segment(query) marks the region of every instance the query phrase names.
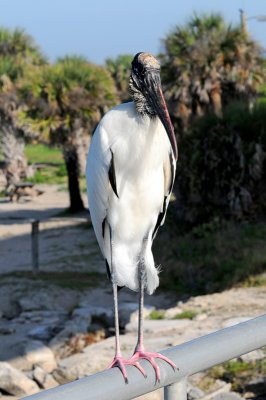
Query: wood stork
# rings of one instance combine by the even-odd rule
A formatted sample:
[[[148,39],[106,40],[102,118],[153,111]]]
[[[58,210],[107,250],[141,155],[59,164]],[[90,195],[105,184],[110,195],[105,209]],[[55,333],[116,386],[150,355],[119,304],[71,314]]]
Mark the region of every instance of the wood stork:
[[[127,376],[125,365],[134,365],[146,376],[145,371],[138,362],[141,358],[148,360],[154,368],[157,380],[160,380],[160,370],[154,359],[159,358],[164,360],[174,368],[177,368],[172,361],[160,354],[145,351],[143,343],[143,308],[144,288],[151,295],[159,284],[158,270],[155,266],[151,247],[159,226],[163,224],[174,181],[177,156],[177,146],[174,132],[162,91],[160,77],[160,64],[151,54],[140,52],[133,58],[129,85],[129,91],[134,101],[117,106],[107,113],[100,122],[92,138],[87,161],[87,187],[89,206],[92,222],[99,245],[106,262],[108,274],[113,286],[115,329],[116,339],[115,357],[109,368],[118,366],[127,382]],[[119,340],[118,298],[117,291],[120,286],[125,286],[135,291],[139,291],[139,315],[138,338],[134,354],[128,361],[121,356]]]

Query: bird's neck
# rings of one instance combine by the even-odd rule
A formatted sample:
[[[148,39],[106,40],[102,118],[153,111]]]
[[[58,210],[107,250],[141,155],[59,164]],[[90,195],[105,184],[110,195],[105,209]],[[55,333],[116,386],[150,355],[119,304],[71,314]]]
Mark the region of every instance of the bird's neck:
[[[150,118],[154,118],[157,115],[151,104],[148,101],[140,89],[136,87],[136,86],[131,76],[130,75],[129,84],[129,93],[133,100],[135,104],[137,112],[142,115],[146,115],[150,117]]]

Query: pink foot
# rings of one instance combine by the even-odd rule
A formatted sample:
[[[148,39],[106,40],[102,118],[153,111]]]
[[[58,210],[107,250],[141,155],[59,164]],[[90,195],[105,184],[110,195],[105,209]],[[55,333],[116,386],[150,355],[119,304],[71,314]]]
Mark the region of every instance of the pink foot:
[[[111,363],[107,368],[108,369],[116,367],[118,367],[121,371],[126,383],[128,383],[128,379],[126,370],[125,365],[131,365],[135,367],[140,370],[140,372],[145,376],[143,377],[147,377],[145,370],[142,368],[138,361],[130,359],[130,360],[125,359],[120,356],[115,356],[113,361]]]
[[[160,383],[160,370],[158,366],[155,361],[155,357],[163,360],[169,364],[174,368],[172,369],[178,369],[174,362],[173,362],[168,358],[159,353],[151,352],[144,351],[144,349],[137,349],[129,361],[134,362],[140,359],[145,359],[150,362],[153,367],[155,371],[156,378]]]

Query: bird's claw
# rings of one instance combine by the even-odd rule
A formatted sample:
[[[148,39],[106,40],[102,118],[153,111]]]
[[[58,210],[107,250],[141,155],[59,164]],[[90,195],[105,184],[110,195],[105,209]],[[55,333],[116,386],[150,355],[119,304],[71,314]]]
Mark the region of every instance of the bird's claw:
[[[115,356],[113,360],[109,366],[106,368],[108,369],[112,368],[117,367],[119,368],[123,376],[126,383],[128,383],[128,379],[126,370],[125,365],[131,365],[135,367],[142,373],[145,378],[147,377],[145,370],[142,367],[137,360],[131,360],[133,359],[127,360],[120,356]]]
[[[156,381],[160,382],[161,375],[160,377],[160,371],[159,366],[155,363],[155,358],[157,358],[161,359],[171,365],[173,369],[178,369],[174,362],[172,361],[168,358],[159,353],[151,352],[147,352],[143,350],[136,350],[130,360],[131,361],[135,362],[135,361],[140,359],[144,359],[150,362],[155,371]]]

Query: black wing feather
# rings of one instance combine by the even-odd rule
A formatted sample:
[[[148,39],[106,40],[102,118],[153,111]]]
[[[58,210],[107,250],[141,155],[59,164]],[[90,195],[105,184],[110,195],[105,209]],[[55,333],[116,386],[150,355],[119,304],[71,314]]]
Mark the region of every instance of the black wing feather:
[[[116,179],[115,167],[114,160],[114,156],[112,150],[110,150],[111,152],[111,161],[109,170],[108,174],[110,183],[113,190],[117,197],[118,198],[119,198],[117,190]]]
[[[166,204],[168,196],[166,196],[164,197],[163,210],[159,213],[155,227],[153,231],[152,239],[154,239],[155,236],[161,224],[166,213]]]
[[[175,176],[175,162],[172,151],[169,154],[169,159],[171,170],[171,178],[169,187],[167,195],[164,196],[163,208],[161,212],[158,215],[157,221],[155,227],[153,231],[152,238],[153,240],[156,235],[159,228],[162,223],[163,219],[164,220],[167,209],[167,204],[168,199],[171,194],[173,188]]]

